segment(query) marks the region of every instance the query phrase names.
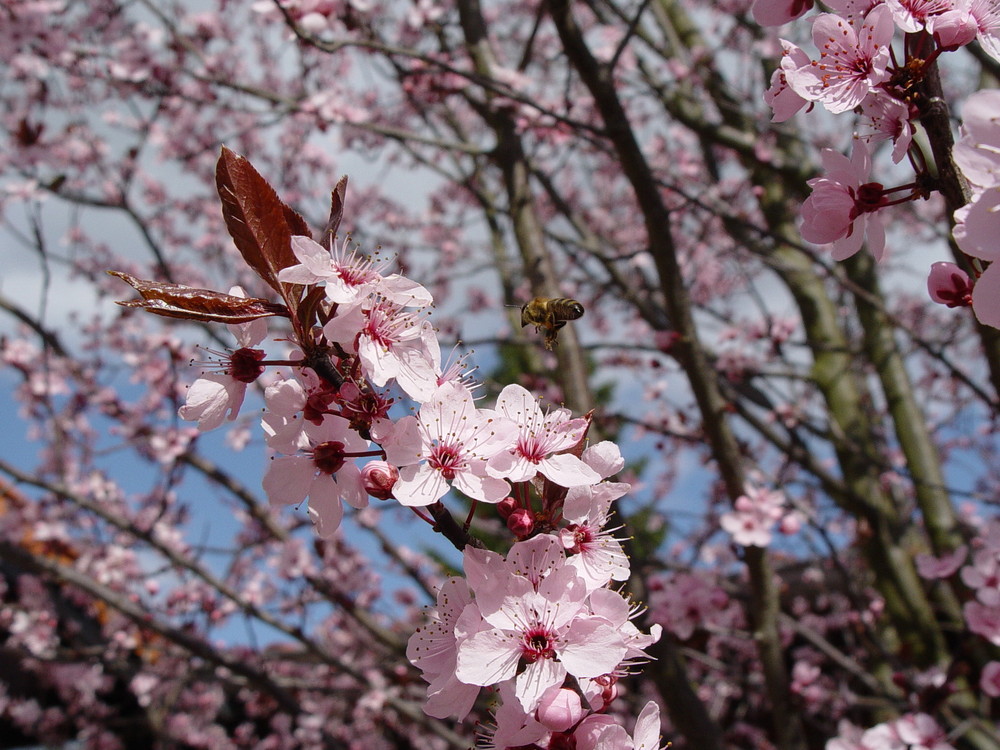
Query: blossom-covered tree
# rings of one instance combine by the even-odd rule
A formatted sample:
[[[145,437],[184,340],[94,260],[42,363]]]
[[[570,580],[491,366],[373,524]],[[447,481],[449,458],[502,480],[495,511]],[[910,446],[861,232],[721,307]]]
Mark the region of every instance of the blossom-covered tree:
[[[4,236],[0,359],[11,398],[0,462],[0,744],[169,747],[564,748],[998,748],[1000,609],[997,418],[1000,395],[1000,294],[995,277],[1000,6],[993,0],[776,2],[677,0],[412,0],[271,0],[213,3],[15,0],[3,8],[0,208]],[[577,299],[587,315],[540,337],[518,310],[536,297]]]

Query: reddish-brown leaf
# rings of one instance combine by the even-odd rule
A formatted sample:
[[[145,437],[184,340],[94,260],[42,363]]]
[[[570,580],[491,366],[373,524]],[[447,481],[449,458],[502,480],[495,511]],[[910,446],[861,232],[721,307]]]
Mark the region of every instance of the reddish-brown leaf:
[[[290,293],[291,285],[284,285],[278,281],[277,274],[282,269],[298,263],[292,251],[290,242],[293,231],[289,224],[290,215],[296,226],[296,233],[304,228],[305,222],[279,199],[275,191],[247,160],[224,146],[217,164],[216,180],[226,224],[236,246],[249,266],[290,304],[296,301]]]
[[[139,279],[124,272],[109,270],[109,274],[121,279],[138,291],[142,299],[116,302],[121,306],[139,308],[161,316],[208,322],[241,323],[269,316],[289,316],[288,309],[283,305],[258,298],[244,298],[210,290],[169,283]]]
[[[323,233],[323,240],[327,242],[337,235],[342,218],[346,199],[346,192],[348,181],[348,176],[341,177],[331,194],[331,208],[329,218]]]

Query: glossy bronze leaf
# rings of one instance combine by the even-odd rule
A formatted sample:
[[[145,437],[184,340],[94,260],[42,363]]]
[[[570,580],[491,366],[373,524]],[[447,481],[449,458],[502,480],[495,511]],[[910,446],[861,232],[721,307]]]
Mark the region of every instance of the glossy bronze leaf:
[[[275,191],[247,160],[224,146],[217,164],[216,180],[226,224],[236,246],[249,266],[272,288],[291,304],[298,300],[294,285],[282,284],[277,277],[279,270],[299,263],[291,249],[292,234],[309,233],[303,219],[280,200]]]
[[[260,318],[274,316],[289,316],[286,306],[258,298],[245,298],[205,289],[169,283],[139,279],[123,272],[110,270],[109,274],[123,280],[139,292],[142,300],[118,301],[119,306],[140,308],[161,316],[208,322],[219,322],[231,324],[248,322]]]
[[[342,218],[346,199],[346,192],[348,181],[348,176],[341,177],[331,194],[331,208],[329,218],[323,234],[323,241],[328,242],[337,235]]]

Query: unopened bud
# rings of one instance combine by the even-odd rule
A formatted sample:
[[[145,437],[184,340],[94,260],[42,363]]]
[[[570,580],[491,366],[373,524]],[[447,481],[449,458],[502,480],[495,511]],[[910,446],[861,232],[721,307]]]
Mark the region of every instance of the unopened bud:
[[[507,528],[519,539],[525,539],[534,529],[535,524],[533,515],[529,510],[522,508],[518,508],[511,513],[507,519]]]
[[[936,42],[945,50],[955,50],[972,42],[977,36],[979,32],[978,24],[975,18],[966,8],[965,10],[953,10],[929,17],[929,24]]]
[[[958,307],[972,305],[972,287],[968,275],[954,263],[948,262],[937,262],[932,264],[927,283],[928,292],[933,301],[951,307]]]
[[[576,724],[583,718],[584,714],[580,697],[576,692],[565,688],[548,689],[544,694],[536,710],[536,719],[552,732],[564,732]]]
[[[507,496],[497,504],[497,511],[501,518],[508,519],[511,514],[518,506],[517,502],[512,496]]]
[[[361,479],[366,492],[371,496],[381,500],[387,500],[393,497],[392,490],[399,477],[399,471],[394,465],[384,461],[376,460],[368,463],[361,469]]]

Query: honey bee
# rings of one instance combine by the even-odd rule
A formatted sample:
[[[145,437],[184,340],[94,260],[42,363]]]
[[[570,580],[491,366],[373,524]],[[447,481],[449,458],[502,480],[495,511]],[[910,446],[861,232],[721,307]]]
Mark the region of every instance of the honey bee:
[[[557,333],[568,321],[579,319],[585,312],[584,307],[576,300],[565,298],[554,298],[536,297],[521,308],[521,318],[522,328],[530,324],[534,324],[536,331],[545,333],[544,343],[546,349],[551,350],[557,345]]]

